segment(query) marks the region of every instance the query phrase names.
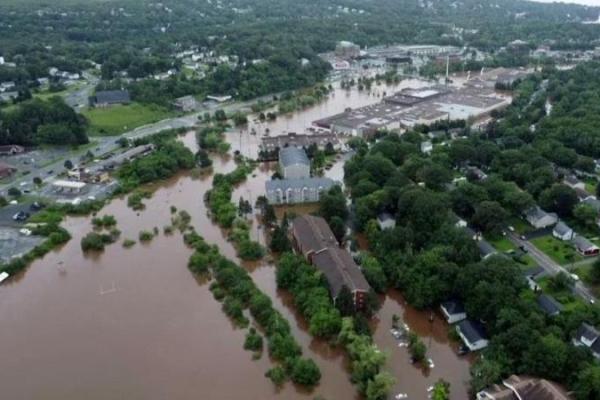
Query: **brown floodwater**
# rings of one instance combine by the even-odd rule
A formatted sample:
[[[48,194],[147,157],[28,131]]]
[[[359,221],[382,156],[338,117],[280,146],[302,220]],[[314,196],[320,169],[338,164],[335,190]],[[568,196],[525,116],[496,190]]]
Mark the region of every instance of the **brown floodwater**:
[[[161,228],[171,223],[170,205],[189,211],[196,230],[210,243],[217,244],[224,255],[239,262],[226,233],[211,222],[203,202],[204,193],[212,186],[212,174],[197,176],[187,173],[153,185],[154,195],[145,201],[146,209],[137,213],[126,206],[126,199],[114,199],[99,213],[115,215],[123,238],[137,239],[139,231],[157,228],[162,232],[149,243],[123,249],[120,241],[107,247],[102,254],[83,255],[79,245],[82,237],[92,229],[90,217],[67,218],[64,225],[74,237],[66,245],[32,264],[23,274],[0,287],[0,382],[1,398],[20,400],[109,399],[268,399],[273,398],[310,399],[319,394],[328,399],[357,399],[356,389],[349,380],[346,357],[342,351],[310,336],[305,320],[295,312],[291,298],[276,288],[273,262],[268,259],[259,263],[244,263],[258,287],[272,298],[275,306],[288,320],[305,356],[315,360],[322,372],[321,384],[311,393],[288,383],[278,390],[263,374],[273,365],[266,352],[258,361],[242,348],[245,330],[236,329],[213,298],[206,282],[199,281],[186,269],[190,252],[179,234],[164,236]],[[466,399],[469,361],[456,355],[447,338],[447,328],[439,317],[429,322],[429,313],[419,312],[405,305],[398,293],[386,296],[378,318],[374,337],[378,346],[389,354],[388,367],[398,381],[394,393],[408,393],[411,399],[427,399],[426,388],[441,376],[452,384],[452,399]],[[298,130],[309,120],[344,110],[347,103],[356,106],[379,101],[379,97],[361,93],[336,90],[335,95],[319,106],[273,122],[270,129],[273,133],[282,128]],[[436,365],[429,373],[409,363],[406,349],[398,347],[389,330],[393,313],[400,315],[411,328],[422,336]],[[234,202],[241,196],[253,201],[264,192],[264,182],[273,174],[273,165],[263,164],[234,192]],[[231,158],[214,158],[213,171],[227,173],[236,167]],[[340,181],[343,177],[342,158],[325,174]],[[248,152],[256,152],[257,136],[242,133]],[[251,236],[265,244],[264,233],[254,221]],[[193,131],[179,140],[192,148],[196,146]],[[292,208],[297,213],[314,211],[311,206]],[[227,136],[235,150],[236,135],[229,132]]]

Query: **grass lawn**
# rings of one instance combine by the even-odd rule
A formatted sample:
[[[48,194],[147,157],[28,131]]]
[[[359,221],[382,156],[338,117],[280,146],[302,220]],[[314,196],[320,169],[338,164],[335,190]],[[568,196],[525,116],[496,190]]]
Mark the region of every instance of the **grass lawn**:
[[[499,236],[497,237],[488,239],[489,243],[494,247],[500,252],[505,252],[510,251],[515,249],[515,247],[511,241],[505,236]]]
[[[85,110],[83,113],[88,119],[90,123],[90,134],[104,136],[118,135],[125,132],[147,124],[157,122],[175,114],[161,107],[150,105],[144,105],[137,103],[133,103],[129,105],[121,105],[104,108],[96,108]]]
[[[537,248],[558,263],[563,265],[578,261],[584,258],[576,252],[571,243],[558,240],[552,236],[548,235],[530,240]]]

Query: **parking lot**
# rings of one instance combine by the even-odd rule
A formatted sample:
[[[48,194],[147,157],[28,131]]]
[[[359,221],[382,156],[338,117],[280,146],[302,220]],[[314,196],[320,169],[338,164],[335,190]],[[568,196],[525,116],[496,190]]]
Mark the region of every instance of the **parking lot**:
[[[44,238],[39,236],[28,236],[22,235],[17,227],[0,227],[0,263],[9,261],[14,257],[18,257],[25,254],[30,251],[44,240]]]

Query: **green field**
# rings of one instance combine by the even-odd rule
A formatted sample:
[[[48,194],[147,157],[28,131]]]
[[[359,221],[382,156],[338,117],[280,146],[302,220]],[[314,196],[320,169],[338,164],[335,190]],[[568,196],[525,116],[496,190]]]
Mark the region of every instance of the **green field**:
[[[582,260],[584,258],[577,253],[573,246],[570,242],[563,242],[549,235],[533,239],[531,241],[537,248],[555,261],[560,264],[563,265]]]
[[[120,105],[104,108],[94,108],[86,110],[82,113],[89,120],[90,124],[89,134],[92,135],[106,136],[117,135],[136,128],[143,125],[156,122],[174,115],[173,113],[161,107],[150,105],[144,105],[137,103],[133,103],[129,105]]]

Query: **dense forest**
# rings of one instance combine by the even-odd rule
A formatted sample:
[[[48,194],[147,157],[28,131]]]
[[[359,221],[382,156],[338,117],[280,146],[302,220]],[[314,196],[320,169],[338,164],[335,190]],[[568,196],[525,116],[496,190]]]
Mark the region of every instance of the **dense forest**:
[[[7,111],[0,110],[0,145],[7,144],[18,144],[28,146],[43,144],[67,144],[76,145],[88,143],[88,138],[86,134],[86,120],[66,104],[62,98],[54,96],[46,101],[38,99],[29,100],[22,103],[15,110]]]

